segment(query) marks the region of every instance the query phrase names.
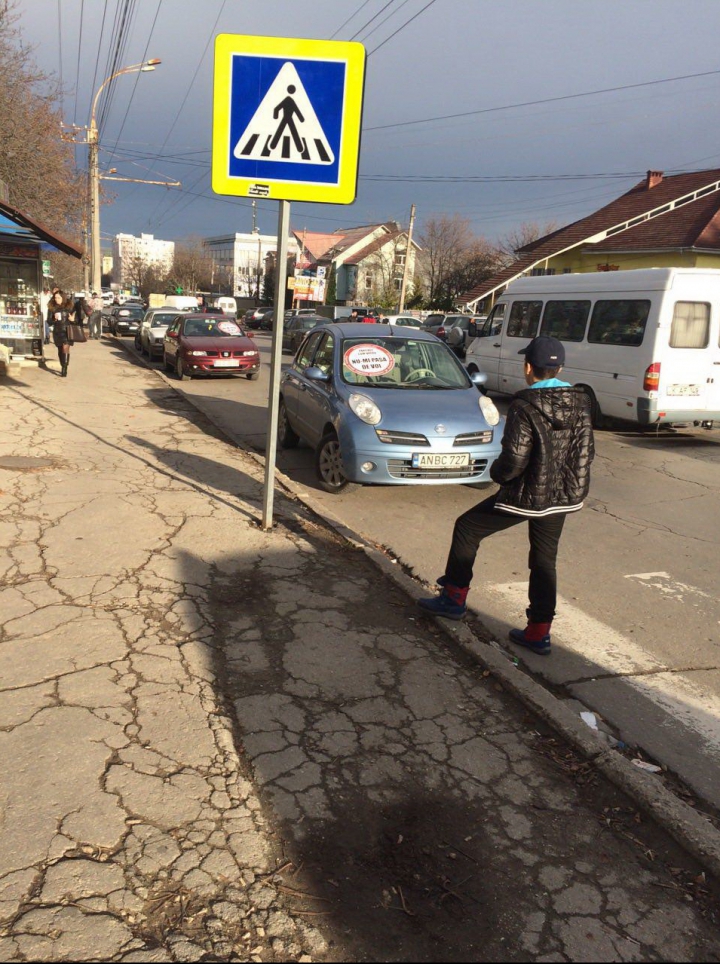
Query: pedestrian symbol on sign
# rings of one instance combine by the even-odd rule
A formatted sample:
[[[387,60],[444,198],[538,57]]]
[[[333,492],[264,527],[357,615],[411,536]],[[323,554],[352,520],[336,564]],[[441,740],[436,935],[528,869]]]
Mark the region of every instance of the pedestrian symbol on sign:
[[[286,62],[280,70],[235,146],[233,153],[237,159],[330,165],[334,163],[334,154],[296,69],[292,62]]]

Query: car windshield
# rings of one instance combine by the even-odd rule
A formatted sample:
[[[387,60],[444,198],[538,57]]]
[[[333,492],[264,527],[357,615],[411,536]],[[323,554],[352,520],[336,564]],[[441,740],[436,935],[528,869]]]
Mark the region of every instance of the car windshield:
[[[126,320],[130,319],[134,320],[141,319],[144,315],[144,310],[141,308],[124,308],[118,313],[120,318]]]
[[[380,388],[399,389],[453,390],[473,387],[467,375],[451,351],[442,342],[398,337],[377,338],[360,338],[344,339],[342,346],[342,377],[345,382],[352,385],[366,385]]]
[[[236,323],[232,321],[224,321],[220,319],[211,318],[207,319],[186,319],[183,334],[187,337],[237,337],[242,335],[242,331]]]

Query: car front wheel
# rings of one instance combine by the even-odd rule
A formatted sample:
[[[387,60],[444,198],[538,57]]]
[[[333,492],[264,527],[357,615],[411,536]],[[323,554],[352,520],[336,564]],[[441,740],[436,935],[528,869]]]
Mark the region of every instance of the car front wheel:
[[[347,477],[342,459],[339,440],[334,431],[324,436],[318,444],[315,454],[315,466],[319,485],[324,491],[334,494],[342,492],[348,485],[350,481]]]

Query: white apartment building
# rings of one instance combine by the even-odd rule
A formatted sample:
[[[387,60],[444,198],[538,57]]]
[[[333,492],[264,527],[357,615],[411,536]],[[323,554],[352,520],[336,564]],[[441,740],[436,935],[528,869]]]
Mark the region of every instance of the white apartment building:
[[[266,270],[266,260],[270,254],[276,256],[277,246],[277,235],[263,235],[255,231],[254,233],[238,233],[204,239],[203,243],[212,258],[214,268],[213,285],[230,287],[234,296],[252,298],[257,296],[258,286],[261,296],[263,291],[263,283]],[[296,257],[298,250],[297,240],[291,236],[288,240],[288,254]]]
[[[140,258],[145,265],[156,265],[164,271],[169,272],[173,265],[175,242],[156,239],[150,234],[141,234],[139,238],[128,234],[117,234],[113,241],[113,279],[116,284],[125,285],[129,283],[129,267],[134,260]]]

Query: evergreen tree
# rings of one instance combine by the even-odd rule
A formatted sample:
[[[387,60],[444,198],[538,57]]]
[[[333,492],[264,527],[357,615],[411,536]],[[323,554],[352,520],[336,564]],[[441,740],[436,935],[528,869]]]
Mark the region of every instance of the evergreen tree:
[[[337,283],[335,266],[332,263],[330,270],[326,286],[325,303],[326,305],[334,307],[336,305],[337,297]]]

